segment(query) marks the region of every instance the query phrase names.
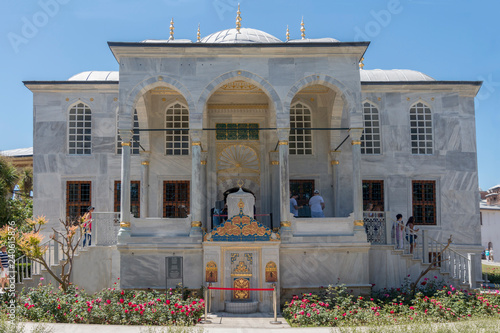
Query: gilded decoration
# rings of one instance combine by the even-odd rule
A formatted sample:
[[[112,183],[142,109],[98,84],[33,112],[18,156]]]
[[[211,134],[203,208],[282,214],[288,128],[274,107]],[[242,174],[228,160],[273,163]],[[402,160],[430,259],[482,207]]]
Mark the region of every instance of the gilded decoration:
[[[256,151],[252,148],[246,145],[234,145],[234,144],[227,147],[221,151],[218,155],[217,167],[219,174],[220,172],[237,173],[260,173],[260,161]]]
[[[236,242],[246,241],[250,242],[255,241],[279,241],[280,237],[279,233],[275,233],[271,230],[254,219],[247,215],[243,214],[243,209],[241,206],[240,209],[239,214],[232,217],[218,226],[209,233],[205,234],[204,241],[211,242],[215,241]],[[232,256],[231,258],[232,262],[234,262]]]
[[[250,273],[250,270],[244,262],[245,261],[240,261],[237,266],[233,271],[233,274],[237,275],[246,274]]]
[[[253,262],[253,258],[252,253],[245,253],[244,255],[248,261],[251,266]]]
[[[237,253],[231,253],[231,264],[232,264],[236,261],[239,256],[239,254]]]
[[[255,94],[263,94],[264,92],[255,85],[251,83],[241,80],[236,80],[231,82],[230,82],[221,86],[215,93],[217,94],[236,93],[242,93],[246,94],[250,93]]]
[[[250,288],[250,282],[248,278],[237,278],[234,280],[233,287],[236,288],[241,288],[245,289]],[[250,298],[250,291],[248,290],[234,290],[233,293],[233,298],[236,299],[241,299],[241,300]]]
[[[267,263],[265,267],[265,281],[268,282],[277,282],[277,265],[273,262],[271,261]]]
[[[206,282],[213,282],[211,283],[217,282],[217,280],[218,272],[216,263],[214,261],[210,261],[206,266]]]

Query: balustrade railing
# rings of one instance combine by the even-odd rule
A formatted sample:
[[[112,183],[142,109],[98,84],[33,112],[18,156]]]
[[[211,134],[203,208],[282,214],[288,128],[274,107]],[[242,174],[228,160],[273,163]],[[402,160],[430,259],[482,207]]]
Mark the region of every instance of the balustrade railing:
[[[117,237],[120,227],[120,213],[116,212],[94,212],[92,215],[93,219],[92,224],[92,245],[106,246],[117,245]]]
[[[367,240],[372,244],[377,244],[379,245],[388,243],[388,235],[391,235],[388,231],[386,220],[386,216],[388,216],[388,212],[378,211],[364,211],[363,215],[365,230],[367,234]]]

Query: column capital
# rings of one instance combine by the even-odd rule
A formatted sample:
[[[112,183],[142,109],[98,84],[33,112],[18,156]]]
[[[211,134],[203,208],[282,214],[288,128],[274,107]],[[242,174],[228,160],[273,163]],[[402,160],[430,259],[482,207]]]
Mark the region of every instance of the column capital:
[[[277,132],[278,139],[280,143],[286,141],[287,143],[285,144],[288,144],[289,137],[290,131],[290,129],[288,128],[279,128],[278,127]]]
[[[125,142],[130,144],[131,141],[133,136],[133,131],[129,129],[119,129],[118,132],[120,136],[122,144],[122,146],[126,146]]]
[[[364,129],[362,128],[350,128],[349,131],[349,136],[350,134],[352,144],[361,144],[356,142],[360,142],[362,134]],[[355,142],[357,143],[354,143]]]

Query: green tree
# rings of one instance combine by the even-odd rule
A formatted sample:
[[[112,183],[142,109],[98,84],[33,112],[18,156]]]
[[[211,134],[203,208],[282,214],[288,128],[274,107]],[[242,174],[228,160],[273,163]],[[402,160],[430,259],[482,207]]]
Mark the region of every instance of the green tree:
[[[10,217],[10,199],[13,193],[13,191],[19,180],[19,174],[16,168],[8,161],[6,157],[0,155],[0,226],[5,225],[8,221]]]

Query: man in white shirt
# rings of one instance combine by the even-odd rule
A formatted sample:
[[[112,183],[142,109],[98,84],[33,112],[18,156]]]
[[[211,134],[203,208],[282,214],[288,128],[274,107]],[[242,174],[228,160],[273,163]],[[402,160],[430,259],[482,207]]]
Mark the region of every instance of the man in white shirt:
[[[311,217],[324,217],[324,213],[323,211],[325,207],[324,201],[320,194],[319,190],[314,190],[314,194],[313,197],[311,197],[309,201],[309,205],[311,210]]]

